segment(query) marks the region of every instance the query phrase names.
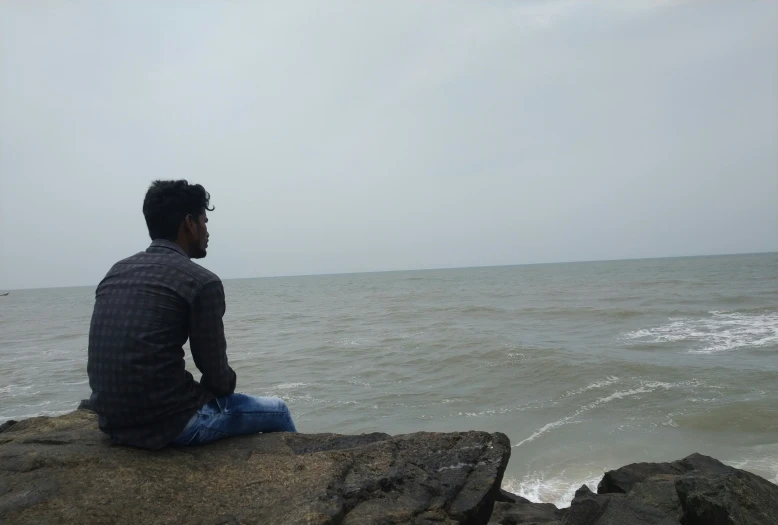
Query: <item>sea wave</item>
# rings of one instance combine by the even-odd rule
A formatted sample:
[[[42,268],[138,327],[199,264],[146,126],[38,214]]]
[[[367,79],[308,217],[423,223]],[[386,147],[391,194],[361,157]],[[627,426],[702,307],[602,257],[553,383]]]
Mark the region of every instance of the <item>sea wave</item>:
[[[525,498],[533,502],[551,503],[560,508],[569,507],[574,496],[576,490],[585,484],[592,490],[596,492],[597,485],[602,477],[605,469],[593,471],[571,473],[566,469],[557,475],[550,475],[545,472],[533,472],[528,474],[521,479],[507,477],[503,480],[502,489]]]
[[[523,315],[535,315],[547,317],[570,319],[595,317],[621,320],[645,315],[644,311],[637,309],[603,308],[589,307],[558,307],[525,307],[520,309],[517,313]]]
[[[568,391],[561,397],[570,397],[574,396],[579,395],[590,390],[602,388],[612,385],[621,381],[619,377],[614,376],[610,376],[605,379],[590,384],[585,387],[574,390]]]
[[[740,457],[735,458],[724,462],[734,467],[749,471],[761,476],[778,485],[778,443],[771,443],[773,444],[758,445],[754,447],[747,453]]]
[[[308,384],[307,383],[297,382],[290,382],[288,383],[282,383],[275,386],[276,387],[273,388],[286,390],[287,389],[295,389],[308,386]]]
[[[34,385],[17,385],[11,384],[0,388],[0,398],[3,397],[11,398],[23,396],[29,396],[39,393],[37,392],[30,392]]]
[[[658,345],[670,343],[688,343],[692,346],[686,351],[697,354],[712,354],[746,348],[760,348],[778,344],[778,311],[769,311],[760,313],[711,311],[708,317],[700,318],[671,318],[668,323],[654,327],[640,329],[622,334],[621,339],[632,344],[647,344]]]
[[[660,381],[646,380],[641,380],[631,388],[623,389],[598,398],[589,403],[582,405],[571,414],[544,425],[536,430],[528,437],[511,446],[516,448],[533,441],[539,437],[552,430],[568,424],[581,422],[577,418],[588,411],[610,402],[642,394],[649,394],[659,390],[667,390],[678,387],[698,386],[700,384],[696,379],[673,383]],[[614,384],[621,380],[613,377],[604,381],[593,384],[588,388],[581,389],[578,394],[594,388],[598,388],[603,384]]]

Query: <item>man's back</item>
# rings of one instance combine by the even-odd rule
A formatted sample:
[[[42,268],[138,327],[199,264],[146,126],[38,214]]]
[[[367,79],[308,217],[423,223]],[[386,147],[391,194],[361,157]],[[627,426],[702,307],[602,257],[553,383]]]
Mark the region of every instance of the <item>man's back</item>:
[[[100,427],[116,444],[155,449],[168,445],[197,446],[233,436],[263,432],[295,432],[296,428],[288,407],[282,399],[235,393],[236,375],[228,363],[223,317],[226,309],[223,286],[217,276],[191,261],[206,257],[210,238],[207,212],[215,210],[210,204],[210,195],[201,185],[182,180],[157,180],[151,184],[144,199],[143,213],[152,243],[147,250],[115,264],[98,287],[90,331],[87,369],[92,393],[89,404],[97,413]],[[186,370],[183,347],[188,339],[193,362],[202,375],[198,384]]]
[[[196,411],[215,396],[232,394],[235,387],[235,374],[227,365],[222,320],[224,309],[223,288],[217,276],[191,261],[176,243],[157,240],[147,250],[117,263],[98,286],[89,337],[88,370],[92,392],[91,403],[98,414],[101,428],[109,434],[115,443],[154,449],[167,445],[181,432]],[[201,386],[185,369],[183,345],[191,338],[192,352],[199,369],[211,371]]]

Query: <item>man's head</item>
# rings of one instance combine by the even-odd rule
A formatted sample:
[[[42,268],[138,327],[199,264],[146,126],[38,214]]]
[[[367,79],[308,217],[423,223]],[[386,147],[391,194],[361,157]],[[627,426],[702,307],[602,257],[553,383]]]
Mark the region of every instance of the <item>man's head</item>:
[[[177,244],[192,258],[205,258],[208,243],[207,218],[206,211],[213,211],[214,208],[209,206],[210,194],[199,184],[193,185],[184,180],[156,180],[150,187],[144,199],[143,211],[151,240],[168,240]]]

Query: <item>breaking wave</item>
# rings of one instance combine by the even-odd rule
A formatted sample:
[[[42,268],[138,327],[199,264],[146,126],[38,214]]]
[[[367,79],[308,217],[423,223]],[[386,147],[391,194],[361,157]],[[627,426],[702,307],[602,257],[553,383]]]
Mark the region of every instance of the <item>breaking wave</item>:
[[[669,323],[650,328],[632,331],[623,335],[622,339],[633,344],[652,344],[685,343],[689,344],[688,352],[699,354],[712,354],[747,348],[761,348],[778,344],[778,312],[774,311],[749,313],[712,311],[708,317],[698,319],[682,318],[670,319]]]

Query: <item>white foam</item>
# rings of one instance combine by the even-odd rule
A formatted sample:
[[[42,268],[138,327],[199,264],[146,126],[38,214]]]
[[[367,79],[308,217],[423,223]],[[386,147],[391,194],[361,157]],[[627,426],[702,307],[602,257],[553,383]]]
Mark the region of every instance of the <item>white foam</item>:
[[[673,383],[664,382],[660,381],[641,381],[641,386],[652,389],[652,390],[656,389],[661,388],[666,390],[674,387],[683,386],[700,386],[702,383],[694,379],[692,380],[684,381]]]
[[[508,477],[503,480],[502,488],[507,491],[516,494],[533,502],[551,503],[560,508],[569,507],[576,491],[583,485],[587,485],[591,490],[596,492],[597,485],[602,476],[603,471],[584,473],[579,473],[575,475],[568,475],[565,469],[559,475],[550,477],[543,473],[532,472],[520,480]]]
[[[512,446],[512,448],[518,447],[528,442],[534,441],[535,439],[548,431],[566,424],[572,420],[574,416],[569,416],[545,425],[536,431],[529,437]]]
[[[26,396],[36,394],[28,392],[34,385],[28,385],[24,386],[11,384],[4,387],[0,388],[0,397],[9,397],[11,398],[21,396]]]
[[[658,389],[667,389],[687,384],[696,383],[696,379],[688,382],[670,383],[655,381],[641,381],[640,387],[625,390],[621,390],[600,398],[579,408],[572,414],[550,423],[543,426],[527,438],[512,446],[513,449],[527,443],[533,441],[540,436],[549,431],[572,422],[579,422],[575,419],[582,414],[601,405],[609,403],[613,401],[636,395],[653,392]]]
[[[731,466],[752,472],[765,478],[774,483],[778,484],[778,443],[773,444],[759,445],[751,448],[745,455],[733,460],[723,462]]]
[[[622,335],[622,339],[635,343],[652,344],[687,342],[693,346],[687,351],[697,354],[712,354],[744,348],[758,348],[778,344],[778,312],[758,314],[712,311],[710,317],[695,319],[688,318],[670,319],[669,323],[652,328],[636,330]]]
[[[363,344],[363,342],[358,340],[352,340],[344,339],[342,340],[327,340],[326,343],[341,346],[359,346]]]
[[[622,380],[618,377],[614,376],[610,376],[606,378],[606,379],[592,383],[584,387],[579,389],[566,392],[562,397],[570,397],[575,395],[579,395],[590,390],[602,388],[619,382]]]
[[[463,414],[467,417],[478,417],[486,415],[494,415],[498,412],[497,411],[496,409],[486,409],[479,412],[466,412]]]
[[[593,403],[589,405],[586,409],[591,408],[600,404],[609,402],[618,399],[622,399],[634,395],[644,393],[648,393],[654,391],[650,388],[646,387],[642,387],[640,388],[632,389],[624,391],[619,391],[599,399]]]
[[[307,386],[309,386],[305,383],[297,382],[291,382],[289,383],[282,383],[274,387],[274,388],[281,389],[292,389],[301,388]]]

